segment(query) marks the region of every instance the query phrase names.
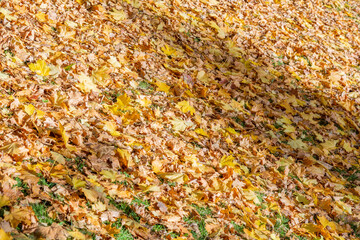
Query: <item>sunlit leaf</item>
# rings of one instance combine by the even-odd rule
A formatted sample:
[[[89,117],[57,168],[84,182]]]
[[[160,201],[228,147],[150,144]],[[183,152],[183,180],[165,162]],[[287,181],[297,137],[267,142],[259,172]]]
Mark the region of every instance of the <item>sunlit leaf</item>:
[[[190,113],[192,116],[195,112],[195,108],[193,106],[192,107],[188,101],[180,101],[182,102],[178,102],[176,106],[179,109],[184,113],[190,112]]]
[[[31,70],[37,74],[41,76],[48,76],[50,72],[51,69],[49,68],[44,60],[40,60],[40,59],[35,63],[34,63],[29,64],[30,71]]]

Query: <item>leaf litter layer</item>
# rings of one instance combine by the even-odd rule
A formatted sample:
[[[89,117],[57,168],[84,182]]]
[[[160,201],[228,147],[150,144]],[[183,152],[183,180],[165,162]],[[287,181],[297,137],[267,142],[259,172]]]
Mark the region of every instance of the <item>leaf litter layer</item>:
[[[94,0],[37,1],[3,0],[0,4],[0,108],[0,239],[286,239],[359,239],[360,227],[359,102],[359,21],[360,7],[358,1],[288,1],[284,0],[264,1],[184,0],[158,1],[126,0],[122,1]]]

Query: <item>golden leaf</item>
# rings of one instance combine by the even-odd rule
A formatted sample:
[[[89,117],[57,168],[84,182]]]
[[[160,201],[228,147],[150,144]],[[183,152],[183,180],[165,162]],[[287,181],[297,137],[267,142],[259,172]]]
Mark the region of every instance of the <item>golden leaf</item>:
[[[30,70],[41,76],[48,76],[50,73],[50,68],[47,66],[45,61],[43,60],[37,60],[37,61],[34,65],[34,63],[29,64],[29,66]]]
[[[97,86],[91,78],[82,73],[76,77],[80,81],[76,85],[79,89],[85,93],[88,93],[92,91],[97,92],[99,92],[99,88],[98,90]]]
[[[334,150],[337,149],[336,144],[337,144],[339,140],[329,140],[325,141],[326,142],[319,144],[323,147],[322,148],[328,151]]]
[[[188,127],[192,127],[194,124],[190,121],[183,121],[182,119],[176,118],[172,120],[170,120],[170,121],[173,126],[173,130],[181,132],[186,130]]]
[[[111,170],[111,171],[106,170],[102,170],[100,173],[106,178],[111,180],[112,182],[116,181],[117,174],[116,172]]]
[[[10,204],[10,198],[5,195],[0,195],[0,208],[4,207],[5,206],[9,206]]]
[[[86,182],[76,178],[73,178],[71,181],[74,188],[77,189],[81,188],[86,186]]]
[[[17,143],[11,143],[9,144],[8,144],[4,146],[0,147],[0,150],[4,151],[5,153],[12,154],[18,154],[22,151],[19,150],[20,145]]]
[[[182,102],[178,102],[176,106],[179,109],[184,113],[190,112],[190,113],[192,116],[195,112],[195,108],[191,106],[189,102],[187,101],[180,101]]]
[[[208,133],[203,129],[201,128],[199,128],[195,130],[196,133],[203,136],[208,137],[209,137]]]
[[[34,111],[35,113],[36,108],[31,104],[28,105],[27,104],[24,108],[24,111],[29,115],[33,115]]]
[[[174,48],[168,45],[164,45],[166,46],[161,47],[161,49],[165,55],[170,56],[174,56],[174,57],[178,56],[177,50]]]
[[[69,235],[76,240],[85,240],[87,239],[86,235],[85,235],[82,233],[78,231],[72,231],[67,233],[69,234]]]
[[[12,13],[8,10],[4,8],[0,8],[0,13],[3,14],[6,19],[11,21],[13,20],[17,20],[17,18],[11,15]]]
[[[291,140],[287,143],[294,149],[307,149],[308,147],[308,145],[304,143],[301,139],[297,139],[295,140]]]
[[[156,80],[155,84],[157,87],[156,91],[157,90],[158,91],[162,91],[166,93],[169,93],[170,87],[171,86],[168,86],[165,82],[157,81]]]
[[[139,184],[139,185],[141,189],[144,193],[151,192],[157,192],[161,191],[161,188],[159,186],[155,185],[151,185]]]
[[[3,240],[10,240],[13,238],[8,234],[1,228],[0,229],[0,239]]]
[[[113,11],[108,13],[112,16],[112,17],[114,20],[121,21],[127,19],[128,17],[127,13],[121,10],[118,10],[114,8],[114,9],[111,10]]]
[[[36,14],[35,15],[38,20],[38,21],[43,22],[47,21],[47,15],[46,14],[42,12],[39,12]]]
[[[109,74],[110,70],[108,67],[104,66],[103,66],[97,70],[98,71],[93,72],[92,76],[95,81],[96,82],[104,86],[107,86],[109,83],[108,79],[110,78]]]
[[[15,228],[16,227],[21,223],[23,223],[27,225],[30,225],[31,223],[31,213],[29,209],[23,208],[13,208],[9,214],[5,216],[4,220],[10,222],[11,226]]]
[[[50,154],[51,152],[52,159],[61,164],[65,165],[66,162],[64,157],[60,154],[56,152],[51,151]]]
[[[117,127],[116,123],[112,121],[106,121],[104,122],[105,124],[103,128],[106,132],[107,131],[113,136],[117,137],[121,135],[121,133],[117,131],[116,132]]]
[[[84,194],[86,198],[90,201],[94,203],[95,202],[96,202],[98,198],[98,194],[95,190],[91,190],[83,188],[81,190]]]

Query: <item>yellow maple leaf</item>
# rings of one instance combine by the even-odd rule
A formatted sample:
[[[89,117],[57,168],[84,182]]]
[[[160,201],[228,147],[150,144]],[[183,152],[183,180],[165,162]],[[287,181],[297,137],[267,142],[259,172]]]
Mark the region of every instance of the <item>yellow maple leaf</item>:
[[[50,70],[52,70],[49,68],[44,60],[38,60],[36,61],[38,62],[29,64],[29,66],[30,70],[41,76],[48,76],[50,74]]]
[[[0,229],[0,239],[3,240],[10,240],[13,238],[8,234],[1,228]]]
[[[196,133],[203,136],[208,137],[209,137],[208,133],[203,129],[201,128],[199,128],[195,130]]]
[[[82,188],[81,190],[84,194],[87,199],[92,202],[96,202],[98,198],[99,195],[98,194],[95,190],[85,189],[87,188]]]
[[[161,47],[161,49],[165,55],[170,56],[176,56],[174,57],[178,56],[177,50],[174,48],[168,45],[164,45],[166,46]]]
[[[162,91],[166,93],[169,93],[170,87],[171,86],[169,86],[164,82],[160,81],[156,81],[155,84],[157,87],[156,91],[157,90],[158,91]]]
[[[77,78],[79,81],[80,82],[76,84],[76,88],[77,86],[82,92],[87,93],[92,92],[90,91],[99,92],[99,88],[98,90],[97,86],[91,78],[87,76],[83,73],[81,73],[81,74],[77,76]]]
[[[105,123],[103,128],[104,130],[109,132],[111,135],[116,137],[121,135],[121,133],[117,131],[116,130],[117,127],[115,122],[111,121],[107,121],[103,122]]]
[[[108,79],[111,77],[109,75],[110,69],[106,66],[105,65],[103,66],[94,72],[93,72],[92,76],[96,83],[98,83],[104,86],[107,86],[109,83]]]
[[[124,149],[117,148],[116,153],[117,151],[119,158],[120,156],[120,160],[121,164],[127,167],[133,166],[134,164],[133,160],[132,159],[131,155],[128,150]]]
[[[73,178],[71,181],[74,188],[77,189],[81,188],[86,186],[86,182],[76,178]]]
[[[294,126],[290,125],[285,125],[284,128],[284,132],[287,133],[292,133],[296,131],[296,128]]]
[[[355,149],[353,148],[352,148],[349,142],[345,141],[343,144],[343,146],[342,146],[348,153],[353,151]]]
[[[29,115],[33,115],[34,111],[35,113],[36,108],[31,104],[28,105],[27,104],[24,108],[24,111]]]
[[[31,223],[31,217],[32,211],[27,208],[12,208],[10,214],[9,214],[5,216],[4,220],[9,222],[10,223],[12,227],[16,227],[21,223],[25,223],[23,224],[30,225]]]
[[[5,195],[0,195],[0,208],[4,207],[5,206],[9,206],[10,202],[10,198]]]
[[[0,13],[4,15],[4,17],[8,20],[16,20],[17,18],[9,14],[12,14],[10,11],[4,8],[0,8]]]
[[[5,153],[12,154],[17,154],[21,153],[20,146],[18,143],[14,142],[9,144],[8,144],[1,147],[0,146],[0,151],[4,151]]]
[[[170,121],[173,126],[173,130],[178,131],[184,131],[189,127],[193,126],[194,124],[190,121],[182,121],[184,120],[177,118],[172,119],[174,120],[170,120]]]
[[[140,115],[138,111],[133,111],[125,113],[122,118],[122,122],[124,125],[128,125],[133,123],[137,121],[140,117]]]
[[[237,173],[241,172],[241,169],[240,164],[235,161],[235,157],[233,155],[229,155],[229,156],[224,155],[221,159],[220,162],[220,167],[228,166],[229,167],[233,168]]]
[[[109,170],[111,171],[106,170],[102,170],[100,173],[106,178],[109,179],[113,182],[116,180],[117,174],[115,171]]]
[[[136,101],[142,106],[145,107],[149,107],[152,103],[153,102],[149,99],[145,97],[143,98],[141,98]]]
[[[127,19],[128,17],[127,13],[121,10],[118,10],[114,8],[114,9],[111,10],[113,11],[108,13],[112,16],[112,17],[114,20],[121,21]]]
[[[73,238],[77,240],[86,240],[87,238],[84,234],[78,231],[72,231],[67,233]]]
[[[228,133],[238,135],[240,134],[234,129],[230,127],[229,127],[225,129]]]
[[[179,109],[184,113],[190,112],[190,113],[192,116],[195,112],[195,108],[191,106],[189,102],[187,101],[180,101],[182,102],[177,102],[179,103],[175,106]]]
[[[295,139],[297,140],[292,140],[287,143],[293,148],[296,149],[306,149],[308,148],[307,144],[306,144],[300,139]]]
[[[116,102],[117,107],[123,110],[125,110],[128,105],[129,105],[131,99],[126,93],[118,97],[117,98],[117,104]]]
[[[35,15],[38,20],[38,21],[43,22],[45,22],[47,19],[47,15],[46,14],[42,12],[39,12],[36,14]]]
[[[54,160],[59,163],[64,165],[66,162],[64,157],[60,154],[56,152],[50,151],[53,161]]]
[[[336,145],[337,144],[339,140],[329,140],[325,141],[326,142],[320,144],[324,150],[331,151],[331,150],[335,150],[337,148]]]
[[[71,151],[75,151],[77,150],[76,147],[73,146],[69,144],[68,145],[69,137],[65,130],[63,126],[59,123],[59,127],[61,135],[63,139],[65,145],[67,149]]]

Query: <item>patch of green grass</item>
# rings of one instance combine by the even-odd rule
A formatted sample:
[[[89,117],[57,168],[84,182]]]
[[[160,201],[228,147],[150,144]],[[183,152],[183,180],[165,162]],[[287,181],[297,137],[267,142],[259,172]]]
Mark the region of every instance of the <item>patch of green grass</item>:
[[[265,194],[260,192],[255,192],[256,194],[256,196],[261,204],[262,202],[263,204],[264,200]]]
[[[15,179],[17,183],[18,184],[16,184],[12,187],[18,187],[22,189],[20,190],[25,196],[29,195],[29,191],[30,191],[28,184],[23,182],[24,181],[19,178],[19,177],[15,177]]]
[[[150,83],[145,81],[141,81],[138,86],[138,88],[144,89],[145,90],[149,90],[147,89],[153,90],[153,89]]]
[[[190,205],[193,207],[194,207],[201,217],[206,218],[207,215],[211,215],[212,213],[211,209],[208,207],[199,207],[198,205],[194,204]]]
[[[120,218],[119,217],[116,221],[111,224],[111,227],[119,229],[122,227],[122,219]]]
[[[134,198],[131,203],[133,205],[138,204],[136,205],[148,207],[150,206],[150,202],[147,200],[143,200],[139,198]]]
[[[84,172],[83,168],[85,167],[85,163],[84,162],[81,158],[77,157],[75,158],[75,162],[77,170],[81,172],[82,173]]]
[[[74,65],[74,63],[69,65],[68,65],[64,67],[65,71],[70,71],[71,70],[73,65]]]
[[[136,221],[138,222],[140,221],[140,217],[127,203],[123,202],[117,202],[112,198],[109,196],[107,196],[107,197],[112,205],[116,207],[118,209],[122,211],[128,216],[132,218]]]
[[[91,232],[86,229],[79,229],[79,231],[85,235],[89,236],[92,240],[96,240],[96,236],[95,233]],[[87,239],[89,239],[88,237]]]
[[[49,217],[47,210],[47,205],[46,207],[45,203],[38,203],[34,204],[30,204],[37,218],[40,223],[43,223],[49,226],[55,221],[53,219]]]
[[[131,233],[123,226],[122,226],[119,234],[116,234],[114,235],[116,240],[132,240],[134,239]]]
[[[274,228],[275,232],[279,233],[280,237],[285,237],[286,234],[290,229],[288,222],[289,222],[289,219],[284,216],[277,214],[276,217],[277,218],[276,221]]]
[[[307,240],[309,239],[303,236],[301,236],[294,234],[292,234],[292,237],[294,237],[294,240],[296,239],[297,240]]]
[[[240,225],[236,224],[233,220],[231,223],[233,226],[237,234],[243,234],[244,232],[245,225]]]
[[[170,236],[172,238],[176,238],[180,236],[181,235],[175,232],[171,232],[167,235]]]
[[[157,224],[152,227],[152,231],[157,232],[165,231],[166,229],[167,228],[163,225],[161,224]]]
[[[42,186],[46,186],[50,188],[50,189],[56,185],[57,184],[49,182],[46,178],[44,178],[42,174],[37,175],[40,177],[39,182],[38,180],[38,184]]]
[[[201,221],[197,223],[199,233],[195,232],[197,231],[192,230],[190,231],[193,236],[195,240],[204,240],[208,239],[208,233],[205,227],[206,225],[205,221],[202,219]]]
[[[10,206],[2,206],[4,207],[0,208],[0,218],[4,218],[5,213],[6,211],[10,211]]]
[[[193,236],[195,240],[204,240],[208,239],[208,233],[205,227],[206,225],[205,221],[204,220],[207,216],[212,215],[212,212],[210,208],[208,207],[199,207],[198,205],[194,204],[190,205],[195,208],[198,213],[201,217],[201,219],[197,219],[193,216],[189,215],[189,216],[184,218],[183,220],[188,224],[196,224],[197,226],[197,231],[194,231],[192,228],[190,231]]]

